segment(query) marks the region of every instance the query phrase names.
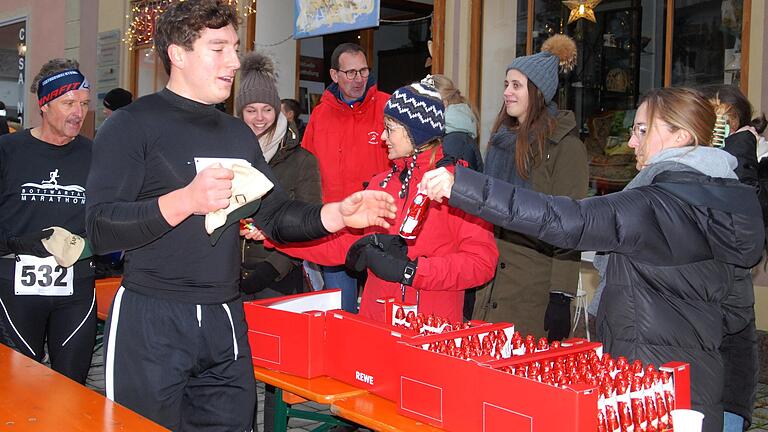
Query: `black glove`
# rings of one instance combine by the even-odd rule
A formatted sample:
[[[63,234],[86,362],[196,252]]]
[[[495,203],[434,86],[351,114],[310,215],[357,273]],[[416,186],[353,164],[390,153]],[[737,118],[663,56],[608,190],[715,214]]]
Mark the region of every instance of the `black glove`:
[[[364,262],[371,271],[382,280],[400,283],[409,286],[413,284],[418,264],[418,259],[414,260],[410,260],[407,256],[396,256],[389,252],[381,250],[374,245],[368,245],[362,250],[360,262]]]
[[[271,285],[279,275],[279,273],[271,263],[264,261],[259,263],[252,269],[248,270],[250,274],[240,282],[240,289],[247,294],[251,294],[259,292]]]
[[[38,257],[47,257],[51,255],[41,242],[41,240],[49,238],[53,233],[53,229],[47,229],[38,232],[34,232],[15,237],[8,238],[7,243],[8,249],[13,253],[20,255],[32,255]]]
[[[553,293],[549,294],[550,299],[545,313],[544,322],[544,330],[548,332],[548,339],[551,341],[559,341],[567,338],[570,334],[571,311],[570,310],[571,297],[562,293]]]
[[[397,235],[387,234],[373,234],[362,237],[352,245],[348,251],[345,262],[346,267],[353,271],[360,272],[365,270],[368,266],[366,261],[367,255],[362,253],[367,246],[373,247],[381,251],[387,252],[396,257],[407,258],[408,247],[404,239]]]

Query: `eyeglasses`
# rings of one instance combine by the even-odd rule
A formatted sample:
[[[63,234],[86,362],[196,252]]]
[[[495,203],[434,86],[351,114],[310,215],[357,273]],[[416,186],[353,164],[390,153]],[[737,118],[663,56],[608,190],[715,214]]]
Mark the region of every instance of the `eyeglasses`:
[[[386,132],[388,136],[391,136],[393,131],[398,130],[404,129],[404,127],[399,125],[389,125],[385,124],[385,128],[384,132]]]
[[[347,79],[352,80],[356,78],[358,74],[364,79],[368,77],[370,73],[370,68],[366,67],[367,68],[362,68],[358,70],[354,69],[344,70],[336,70],[345,75]]]
[[[642,139],[648,132],[648,125],[644,124],[638,124],[627,128],[627,132],[629,133],[630,140],[633,134],[639,139]],[[674,132],[680,129],[680,128],[659,120],[655,120],[653,124],[663,126],[667,128],[670,132]]]
[[[642,139],[646,134],[648,129],[646,125],[642,124],[644,125],[635,125],[628,127],[627,131],[630,139],[634,134],[638,139]]]

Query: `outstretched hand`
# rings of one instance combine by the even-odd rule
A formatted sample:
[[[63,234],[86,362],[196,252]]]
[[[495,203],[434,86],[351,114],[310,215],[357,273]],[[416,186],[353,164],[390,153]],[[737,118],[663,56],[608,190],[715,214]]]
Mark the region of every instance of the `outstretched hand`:
[[[364,228],[372,226],[379,226],[385,228],[391,227],[388,219],[395,218],[397,208],[393,197],[384,191],[363,190],[352,194],[342,201],[325,204],[321,210],[321,217],[323,225],[329,232],[335,232],[345,227],[356,228]]]
[[[427,172],[424,175],[419,185],[419,190],[426,192],[430,199],[438,201],[442,200],[444,197],[450,199],[452,189],[454,182],[454,174],[450,173],[446,168],[442,167]]]
[[[391,227],[387,219],[393,219],[396,215],[396,208],[394,199],[389,193],[381,191],[365,190],[354,193],[341,201],[339,211],[345,226],[353,228],[363,228],[371,226],[378,226],[386,228]]]

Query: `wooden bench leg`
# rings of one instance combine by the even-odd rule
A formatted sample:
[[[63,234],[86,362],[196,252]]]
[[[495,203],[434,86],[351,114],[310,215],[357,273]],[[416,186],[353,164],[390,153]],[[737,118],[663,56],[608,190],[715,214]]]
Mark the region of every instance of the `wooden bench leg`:
[[[288,409],[287,405],[283,399],[283,391],[280,387],[275,387],[275,396],[274,419],[274,432],[287,432],[288,414]]]
[[[274,432],[286,432],[289,418],[294,417],[323,423],[312,430],[315,432],[325,432],[329,430],[334,426],[350,426],[352,424],[339,417],[333,415],[291,408],[290,405],[308,401],[307,400],[275,386],[274,428]]]

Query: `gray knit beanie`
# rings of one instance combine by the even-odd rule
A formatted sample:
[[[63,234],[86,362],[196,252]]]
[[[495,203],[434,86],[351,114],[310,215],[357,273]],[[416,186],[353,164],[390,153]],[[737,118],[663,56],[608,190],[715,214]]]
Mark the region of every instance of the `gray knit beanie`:
[[[244,107],[252,103],[264,103],[272,106],[276,113],[280,113],[280,100],[276,86],[277,75],[274,66],[274,62],[268,56],[256,51],[247,54],[243,59],[241,65],[240,87],[236,99],[236,112],[241,115]]]
[[[557,34],[547,39],[542,46],[541,52],[528,56],[517,57],[507,68],[507,72],[511,69],[516,69],[525,75],[542,93],[547,104],[552,101],[559,83],[558,70],[562,66],[564,73],[575,67],[577,50],[574,40],[565,35]]]

